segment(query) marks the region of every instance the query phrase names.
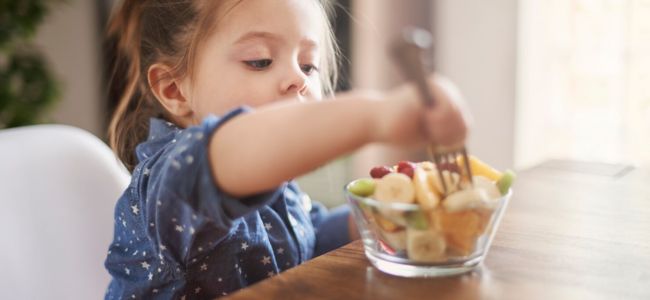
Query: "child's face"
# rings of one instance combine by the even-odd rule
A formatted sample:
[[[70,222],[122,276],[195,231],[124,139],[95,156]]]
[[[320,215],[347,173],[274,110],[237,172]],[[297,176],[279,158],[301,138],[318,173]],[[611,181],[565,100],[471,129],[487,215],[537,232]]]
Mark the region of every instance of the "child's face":
[[[188,101],[193,111],[193,123],[199,121],[209,114],[220,114],[240,105],[258,106],[289,97],[302,101],[308,99],[318,99],[322,97],[321,84],[318,72],[321,62],[324,21],[316,1],[296,0],[243,0],[219,19],[215,32],[205,42],[203,48],[199,49],[193,81],[189,85]]]

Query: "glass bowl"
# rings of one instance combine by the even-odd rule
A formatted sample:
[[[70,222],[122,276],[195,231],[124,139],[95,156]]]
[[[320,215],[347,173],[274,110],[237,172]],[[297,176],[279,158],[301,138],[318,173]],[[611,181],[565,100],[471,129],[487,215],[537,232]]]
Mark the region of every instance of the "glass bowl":
[[[500,221],[512,194],[511,188],[506,195],[493,200],[490,204],[460,211],[447,212],[441,204],[434,209],[426,211],[421,209],[419,205],[400,203],[387,203],[355,195],[348,190],[352,182],[345,187],[345,195],[352,208],[355,221],[363,241],[365,253],[370,262],[378,269],[389,274],[405,277],[433,277],[454,275],[470,271],[480,264],[486,256]]]

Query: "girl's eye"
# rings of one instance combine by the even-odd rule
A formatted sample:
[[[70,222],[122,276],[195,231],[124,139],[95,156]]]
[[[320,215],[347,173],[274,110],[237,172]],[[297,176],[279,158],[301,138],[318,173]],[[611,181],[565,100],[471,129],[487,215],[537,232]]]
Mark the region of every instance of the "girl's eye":
[[[316,66],[310,64],[306,64],[301,66],[301,70],[307,75],[311,75],[315,70],[317,73],[318,69]]]
[[[270,59],[261,59],[259,60],[254,60],[244,61],[245,64],[254,69],[258,70],[262,70],[268,67],[272,64],[272,60]]]

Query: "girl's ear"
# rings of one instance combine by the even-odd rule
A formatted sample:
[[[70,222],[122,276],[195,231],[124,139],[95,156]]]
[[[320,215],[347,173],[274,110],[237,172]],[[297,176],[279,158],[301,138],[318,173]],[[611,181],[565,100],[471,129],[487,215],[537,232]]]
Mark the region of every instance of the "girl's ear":
[[[189,102],[185,96],[181,87],[181,80],[174,77],[169,67],[160,63],[156,63],[149,67],[147,74],[148,83],[154,95],[166,110],[175,117],[185,118],[193,113]]]

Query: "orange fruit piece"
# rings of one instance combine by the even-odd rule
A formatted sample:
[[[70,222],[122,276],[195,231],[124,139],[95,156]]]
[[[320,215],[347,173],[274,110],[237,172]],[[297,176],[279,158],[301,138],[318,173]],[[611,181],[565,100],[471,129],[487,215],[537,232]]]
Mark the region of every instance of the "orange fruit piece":
[[[378,226],[383,230],[387,232],[395,232],[403,229],[404,228],[400,226],[382,216],[379,212],[374,214],[374,219],[377,223]]]
[[[474,176],[483,176],[493,181],[497,181],[501,178],[503,174],[499,171],[476,157],[470,154],[469,158],[471,171]],[[464,169],[464,161],[461,156],[457,157],[457,161],[460,167]]]
[[[483,232],[489,220],[489,215],[485,216],[473,210],[469,210],[451,213],[440,210],[435,213],[439,225],[446,239],[448,246],[452,248],[461,255],[469,255],[474,251],[476,240]]]

